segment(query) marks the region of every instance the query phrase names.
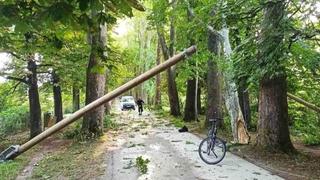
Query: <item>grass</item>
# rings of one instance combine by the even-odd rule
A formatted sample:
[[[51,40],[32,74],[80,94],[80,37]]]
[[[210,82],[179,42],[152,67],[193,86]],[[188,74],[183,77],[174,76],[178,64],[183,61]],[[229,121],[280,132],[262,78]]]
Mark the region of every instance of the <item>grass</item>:
[[[89,179],[95,176],[103,173],[103,169],[98,165],[101,165],[103,160],[103,149],[99,146],[106,140],[102,138],[102,139],[83,142],[74,142],[69,146],[56,151],[42,159],[39,163],[38,161],[39,166],[35,167],[32,175],[32,179],[62,179],[66,177],[69,179],[78,179],[80,178]]]
[[[9,180],[14,179],[18,176],[19,172],[23,170],[23,168],[27,165],[29,160],[29,156],[23,155],[19,157],[12,161],[8,161],[3,163],[0,163],[0,179],[3,180]]]
[[[144,157],[140,156],[136,158],[136,166],[138,169],[140,173],[145,174],[147,173],[148,169],[148,167],[147,166],[150,161],[149,159],[144,159],[142,158]]]
[[[36,147],[17,157],[15,160],[2,163],[0,163],[0,179],[3,180],[8,180],[15,179],[18,175],[28,163],[33,154],[37,151]],[[28,132],[21,132],[23,133],[18,133],[14,135],[3,137],[1,138],[0,145],[0,152],[7,148],[11,145],[16,144],[21,144],[27,140],[29,136]]]

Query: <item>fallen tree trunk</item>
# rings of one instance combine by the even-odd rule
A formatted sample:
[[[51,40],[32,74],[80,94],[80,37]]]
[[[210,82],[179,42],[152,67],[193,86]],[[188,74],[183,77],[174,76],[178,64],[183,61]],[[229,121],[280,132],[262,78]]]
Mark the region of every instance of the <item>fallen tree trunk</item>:
[[[287,93],[287,96],[291,99],[303,105],[312,110],[317,111],[315,112],[320,113],[320,107],[317,107],[317,106],[302,99],[290,93]]]

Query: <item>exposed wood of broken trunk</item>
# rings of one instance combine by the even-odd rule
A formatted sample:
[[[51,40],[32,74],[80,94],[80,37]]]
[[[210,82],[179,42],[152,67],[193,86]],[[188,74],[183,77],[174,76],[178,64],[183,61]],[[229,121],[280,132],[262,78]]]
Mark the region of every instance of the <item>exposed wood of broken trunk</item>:
[[[225,100],[226,106],[230,115],[233,138],[235,143],[244,144],[248,144],[250,139],[250,138],[249,134],[247,130],[247,126],[244,120],[243,114],[240,107],[239,100],[236,83],[235,83],[233,79],[234,77],[233,73],[231,71],[227,71],[224,75],[225,83]],[[229,39],[229,29],[225,26],[220,32],[221,35],[223,40],[224,52],[228,64],[231,65],[231,61],[230,59],[232,52],[232,51]]]

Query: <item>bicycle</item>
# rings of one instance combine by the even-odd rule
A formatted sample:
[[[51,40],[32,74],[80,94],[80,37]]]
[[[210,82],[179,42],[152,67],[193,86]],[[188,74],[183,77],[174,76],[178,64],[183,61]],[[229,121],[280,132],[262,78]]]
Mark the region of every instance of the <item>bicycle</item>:
[[[212,165],[217,164],[223,160],[225,156],[226,152],[226,142],[218,137],[217,136],[217,120],[221,120],[218,118],[208,120],[213,123],[212,124],[211,128],[210,128],[208,133],[208,137],[207,137],[201,141],[200,145],[198,150],[200,158],[206,163]]]

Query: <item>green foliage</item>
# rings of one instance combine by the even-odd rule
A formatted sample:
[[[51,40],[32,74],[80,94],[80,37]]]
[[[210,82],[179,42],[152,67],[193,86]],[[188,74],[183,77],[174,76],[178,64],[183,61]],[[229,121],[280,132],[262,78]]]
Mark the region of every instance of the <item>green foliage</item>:
[[[119,128],[119,124],[116,123],[113,119],[111,115],[107,115],[106,117],[105,115],[104,122],[104,128],[108,129],[117,130]]]
[[[184,126],[185,124],[183,120],[184,119],[177,117],[179,118],[173,117],[169,119],[171,120],[171,122],[175,127],[180,128]]]
[[[28,162],[27,159],[23,158],[25,159],[18,158],[13,161],[9,161],[4,163],[0,163],[0,179],[15,179],[19,173],[24,167],[27,163]]]
[[[148,169],[148,167],[147,166],[150,161],[149,159],[144,159],[142,158],[144,157],[140,156],[136,158],[136,166],[138,169],[140,173],[145,174],[147,173]]]
[[[66,130],[66,131],[63,132],[63,137],[67,138],[68,139],[74,139],[80,141],[86,140],[85,139],[81,131],[81,121],[79,122],[77,122]]]
[[[27,128],[28,120],[29,122],[29,116],[28,107],[24,106],[14,106],[0,112],[0,135],[3,134],[14,133],[20,130],[23,130]]]

